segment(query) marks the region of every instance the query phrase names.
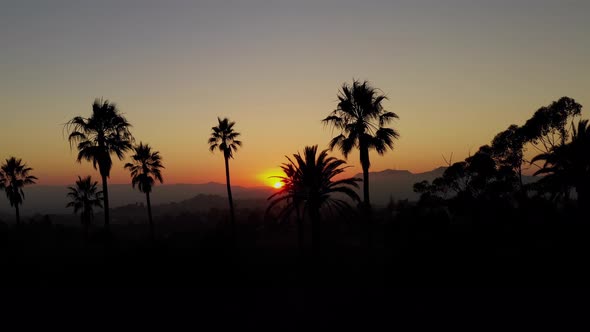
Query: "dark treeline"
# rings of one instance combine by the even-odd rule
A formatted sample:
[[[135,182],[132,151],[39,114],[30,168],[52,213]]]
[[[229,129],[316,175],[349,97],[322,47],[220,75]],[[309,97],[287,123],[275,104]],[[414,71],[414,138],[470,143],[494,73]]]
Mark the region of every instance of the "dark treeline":
[[[11,282],[38,285],[127,286],[141,285],[152,286],[298,286],[303,285],[400,287],[423,285],[456,286],[513,285],[562,286],[584,284],[587,277],[582,265],[590,252],[588,214],[590,190],[590,129],[586,120],[577,120],[583,107],[570,98],[564,97],[537,111],[522,125],[512,125],[463,161],[448,164],[443,176],[431,182],[416,183],[414,188],[421,196],[418,202],[392,200],[386,208],[371,205],[369,182],[371,152],[382,155],[392,150],[400,134],[388,126],[398,115],[383,108],[386,96],[367,82],[354,81],[340,88],[336,109],[321,121],[338,132],[325,150],[312,145],[286,157],[279,180],[284,184],[262,207],[233,201],[230,178],[230,161],[243,143],[233,121],[219,117],[208,138],[209,150],[223,153],[228,198],[227,209],[208,209],[172,215],[154,213],[149,198],[157,193],[156,182],[164,182],[162,154],[143,142],[137,144],[130,130],[132,125],[112,103],[96,99],[89,117],[76,117],[65,125],[72,148],[78,151],[77,160],[91,162],[101,177],[102,187],[89,176],[79,178],[69,189],[67,204],[78,217],[83,227],[65,226],[60,220],[47,217],[20,222],[19,208],[24,200],[24,187],[36,183],[31,168],[19,159],[10,158],[1,166],[0,183],[16,213],[16,225],[0,222],[0,258],[12,273],[2,275]],[[123,215],[122,210],[109,208],[108,181],[114,158],[130,160],[124,166],[130,173],[130,184],[146,195],[146,204],[134,209],[118,223],[111,223],[111,213]],[[342,178],[348,162],[330,155],[336,148],[346,158],[354,150],[358,150],[364,178]],[[535,183],[523,183],[523,171],[543,175]],[[103,226],[93,221],[98,214],[105,220]]]
[[[522,126],[512,125],[495,136],[490,144],[482,146],[475,153],[463,161],[450,164],[441,177],[429,182],[425,181],[415,184],[414,190],[421,194],[420,203],[425,206],[441,206],[457,208],[473,208],[482,204],[488,204],[490,209],[497,207],[508,207],[517,208],[533,200],[546,202],[546,204],[560,206],[575,206],[580,209],[590,205],[588,194],[590,187],[590,138],[587,120],[574,121],[581,113],[582,106],[570,98],[564,97],[546,107],[541,108]],[[535,175],[545,175],[537,181],[528,184],[522,183],[523,168],[533,168]],[[525,156],[528,149],[535,156],[528,161]],[[572,193],[575,193],[577,200],[572,201]]]

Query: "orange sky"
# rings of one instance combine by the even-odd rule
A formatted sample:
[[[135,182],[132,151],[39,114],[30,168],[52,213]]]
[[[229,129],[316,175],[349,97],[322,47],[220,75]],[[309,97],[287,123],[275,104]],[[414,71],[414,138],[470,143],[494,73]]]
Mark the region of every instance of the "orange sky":
[[[42,184],[71,184],[77,175],[97,174],[88,163],[78,164],[62,132],[62,124],[76,115],[89,116],[93,99],[100,96],[115,101],[133,125],[133,135],[161,152],[164,158],[166,183],[224,182],[223,156],[209,153],[206,141],[218,115],[237,122],[235,129],[242,133],[244,145],[230,165],[234,184],[250,186],[271,184],[265,177],[275,174],[284,157],[315,143],[325,148],[333,134],[319,122],[336,107],[336,94],[341,84],[355,78],[369,80],[389,97],[384,107],[401,117],[392,125],[402,134],[394,150],[383,157],[371,154],[372,170],[407,169],[416,172],[427,171],[444,164],[441,155],[453,153],[455,162],[464,158],[512,123],[521,124],[538,108],[566,94],[584,105],[590,106],[590,55],[589,22],[584,16],[590,6],[583,2],[560,3],[518,2],[452,2],[442,6],[439,2],[371,1],[361,4],[345,1],[336,6],[329,1],[265,4],[259,2],[191,5],[175,3],[164,6],[110,3],[86,4],[59,2],[50,5],[40,4],[31,9],[20,3],[8,5],[0,14],[0,42],[3,52],[0,64],[0,159],[16,155],[33,167]],[[114,164],[112,183],[129,183],[129,178],[119,163]],[[360,172],[357,154],[348,159],[353,166],[349,174]]]

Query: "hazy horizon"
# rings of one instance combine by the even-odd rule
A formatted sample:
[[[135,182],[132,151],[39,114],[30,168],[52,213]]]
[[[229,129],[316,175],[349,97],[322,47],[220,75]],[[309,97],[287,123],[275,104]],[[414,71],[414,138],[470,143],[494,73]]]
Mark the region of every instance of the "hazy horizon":
[[[373,179],[371,179],[374,202],[378,206],[386,205],[391,196],[398,200],[403,199],[416,200],[419,195],[413,191],[413,184],[425,180],[431,180],[442,174],[442,170],[438,168],[424,173],[413,173],[406,170],[387,170],[380,172],[371,172]],[[24,206],[20,209],[24,216],[52,214],[71,214],[71,208],[66,208],[67,198],[67,185],[48,184],[31,186],[26,188]],[[189,183],[161,184],[151,194],[152,201],[155,206],[172,203],[178,203],[195,197],[199,195],[212,195],[227,198],[226,186],[224,182],[211,182],[193,184]],[[129,183],[111,183],[109,188],[112,207],[116,208],[137,203],[144,204],[145,195],[132,187]],[[278,190],[266,185],[251,186],[231,185],[235,200],[254,199],[266,202],[268,197]],[[0,200],[0,213],[12,214],[12,208],[7,200]],[[354,175],[361,178],[361,174]]]

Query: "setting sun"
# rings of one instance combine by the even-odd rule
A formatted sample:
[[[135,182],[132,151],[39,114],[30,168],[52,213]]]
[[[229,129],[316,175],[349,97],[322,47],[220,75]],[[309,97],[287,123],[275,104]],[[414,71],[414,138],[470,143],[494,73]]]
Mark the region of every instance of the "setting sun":
[[[278,167],[268,168],[260,171],[256,177],[260,183],[265,185],[263,186],[273,187],[271,188],[279,189],[285,185],[281,180],[280,177],[285,175],[282,170],[282,169]]]

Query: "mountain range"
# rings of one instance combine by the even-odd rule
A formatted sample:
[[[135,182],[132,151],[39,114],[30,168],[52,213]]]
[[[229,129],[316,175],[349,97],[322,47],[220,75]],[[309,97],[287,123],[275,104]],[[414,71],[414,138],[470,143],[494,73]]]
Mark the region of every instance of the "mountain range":
[[[46,214],[63,214],[70,213],[73,211],[65,207],[67,203],[66,195],[68,191],[67,186],[32,185],[25,188],[25,199],[21,210],[23,215]],[[226,185],[220,183],[210,182],[202,184],[176,184],[156,186],[150,196],[153,206],[185,201],[201,194],[221,196],[227,196]],[[137,190],[132,188],[130,184],[110,184],[109,189],[109,197],[112,208],[138,203],[145,203],[145,195]],[[250,187],[232,186],[232,192],[235,199],[245,200],[252,199],[266,199],[276,189],[263,187]],[[0,214],[5,215],[14,213],[7,200],[1,195],[0,200]]]
[[[431,171],[420,173],[413,173],[407,170],[395,170],[389,169],[377,172],[369,172],[369,180],[371,199],[371,203],[375,205],[385,205],[389,202],[391,198],[395,200],[403,199],[407,199],[411,201],[417,200],[419,196],[413,192],[413,185],[424,180],[431,181],[440,176],[444,173],[446,167],[439,167]],[[360,173],[353,176],[362,179],[364,174]]]
[[[385,206],[392,197],[394,200],[407,199],[411,201],[418,199],[418,195],[413,192],[413,184],[425,180],[431,181],[443,174],[445,167],[440,167],[430,171],[416,174],[406,170],[393,170],[389,169],[370,173],[371,202],[377,206]],[[216,208],[223,208],[217,203],[221,200],[211,198],[211,196],[226,197],[226,185],[221,183],[210,182],[202,184],[178,184],[157,186],[151,196],[153,206],[166,205],[168,209],[172,203],[182,203],[181,205],[194,205],[202,208],[210,205]],[[65,195],[68,191],[66,186],[54,186],[34,185],[25,188],[25,200],[21,210],[23,215],[46,214],[69,214],[72,210],[64,208],[67,202]],[[114,184],[109,186],[111,205],[114,208],[137,204],[145,203],[145,195],[134,189],[129,184]],[[268,187],[252,187],[232,186],[232,191],[235,201],[246,201],[248,205],[257,206],[264,206],[266,200],[276,189]],[[13,211],[5,197],[0,197],[0,215],[12,215]],[[525,182],[531,182],[534,177],[525,177]],[[362,178],[362,174],[357,174],[353,177]]]

